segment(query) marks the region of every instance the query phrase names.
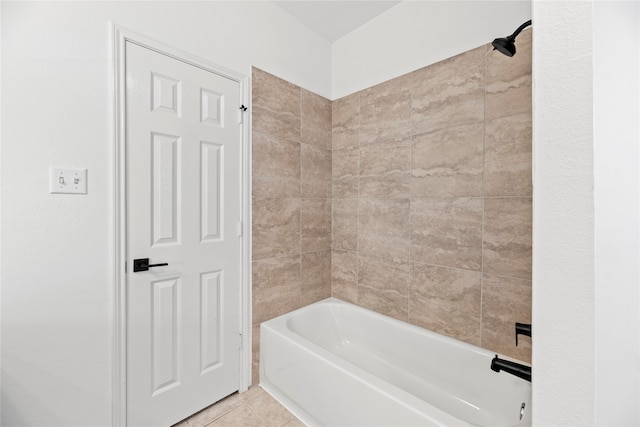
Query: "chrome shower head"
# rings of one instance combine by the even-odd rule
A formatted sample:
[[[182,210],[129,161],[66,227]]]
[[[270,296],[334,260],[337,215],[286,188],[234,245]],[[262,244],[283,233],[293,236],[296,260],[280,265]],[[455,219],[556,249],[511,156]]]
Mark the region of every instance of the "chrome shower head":
[[[516,29],[516,31],[511,35],[505,38],[496,38],[492,43],[494,50],[497,50],[503,54],[510,57],[514,56],[516,52],[515,39],[522,30],[533,23],[529,20]]]

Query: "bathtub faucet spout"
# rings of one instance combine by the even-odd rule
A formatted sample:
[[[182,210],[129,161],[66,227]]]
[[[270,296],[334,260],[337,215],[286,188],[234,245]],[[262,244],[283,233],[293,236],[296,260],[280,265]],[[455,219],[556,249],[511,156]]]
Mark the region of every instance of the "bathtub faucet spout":
[[[531,367],[527,366],[514,362],[502,359],[501,360],[496,354],[491,363],[491,369],[496,372],[504,371],[511,374],[528,381],[531,382]]]

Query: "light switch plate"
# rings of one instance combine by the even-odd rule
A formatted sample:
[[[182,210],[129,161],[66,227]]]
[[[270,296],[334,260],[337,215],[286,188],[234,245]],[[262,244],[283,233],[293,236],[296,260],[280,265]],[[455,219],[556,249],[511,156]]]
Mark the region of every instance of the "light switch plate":
[[[50,175],[50,194],[87,194],[87,169],[72,169],[56,168],[52,167]]]

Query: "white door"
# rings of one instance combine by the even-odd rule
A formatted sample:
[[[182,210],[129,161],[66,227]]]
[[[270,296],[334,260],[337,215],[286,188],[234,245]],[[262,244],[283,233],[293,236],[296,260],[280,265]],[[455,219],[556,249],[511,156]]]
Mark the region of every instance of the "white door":
[[[240,84],[235,81],[127,41],[126,53],[127,311],[127,422],[129,426],[169,426],[239,389],[241,260],[239,225],[241,218],[241,127],[239,118]],[[151,266],[145,271],[134,272],[134,264],[147,257]]]

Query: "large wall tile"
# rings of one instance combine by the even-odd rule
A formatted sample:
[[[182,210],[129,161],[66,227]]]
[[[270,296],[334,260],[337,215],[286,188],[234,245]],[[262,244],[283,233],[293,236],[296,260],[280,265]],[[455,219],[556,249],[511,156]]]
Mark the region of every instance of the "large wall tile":
[[[253,81],[252,88],[252,124],[254,129],[275,137],[300,141],[300,88],[288,82],[254,67],[251,72]]]
[[[274,199],[253,197],[252,245],[253,260],[300,253],[300,198]]]
[[[482,196],[483,162],[483,139],[484,123],[475,123],[447,129],[427,134],[413,136],[412,148],[411,183],[412,197],[442,197],[465,196]]]
[[[332,108],[331,101],[325,98],[301,88],[301,136],[302,142],[330,150],[332,147],[332,117]]]
[[[518,347],[515,346],[515,322],[531,324],[532,288],[530,280],[507,278],[488,274],[484,274],[482,288],[482,346],[493,351],[528,362],[531,362],[531,338],[520,335],[518,341]]]
[[[332,233],[331,226],[331,218],[332,214],[331,199],[302,199],[301,204],[301,252],[307,252],[323,250],[327,250],[331,248],[331,237]]]
[[[408,76],[403,76],[375,86],[361,92],[360,101],[360,144],[365,144],[393,140],[401,140],[411,135],[411,96]]]
[[[356,93],[339,99],[332,103],[332,148],[335,150],[356,147],[359,145],[360,106],[360,94]]]
[[[484,272],[498,275],[528,279],[531,280],[532,234],[532,202],[530,197],[513,197],[511,198],[486,198],[484,209],[484,237],[483,248]]]
[[[356,251],[358,246],[358,199],[341,199],[333,198],[332,203],[332,248],[337,249],[351,251]]]
[[[275,138],[254,130],[252,144],[253,150],[252,161],[253,165],[252,176],[252,188],[253,196],[262,197],[299,197],[300,193],[300,143],[279,138]]]
[[[360,155],[358,147],[356,146],[351,148],[334,150],[332,152],[332,197],[337,198],[358,197],[359,185]]]
[[[487,122],[485,126],[485,153],[484,157],[485,171],[484,192],[486,196],[531,196],[532,192],[532,118],[530,113],[524,113],[495,119]]]
[[[389,141],[364,145],[360,147],[360,161],[359,196],[370,198],[409,198],[409,171],[411,155],[410,138],[397,141]]]
[[[482,228],[483,200],[479,198],[426,198],[424,199],[412,199],[411,206],[412,228],[412,260],[418,262],[481,271],[482,265]]]
[[[404,321],[408,321],[408,297],[410,277],[410,264],[405,261],[382,259],[359,254],[358,259],[358,304],[373,310]]]
[[[331,198],[332,178],[331,164],[332,158],[332,151],[302,143],[301,146],[301,193],[302,197],[327,198]]]
[[[408,260],[410,256],[410,204],[408,199],[376,199],[360,198],[359,206],[358,250],[362,253],[382,258]]]
[[[303,253],[301,256],[302,295],[303,306],[327,298],[331,296],[331,250],[317,252]]]
[[[486,111],[486,119],[491,120],[497,117],[502,117],[522,113],[531,113],[532,109],[532,30],[525,30],[518,37],[516,43],[517,54],[510,58],[491,49],[490,44],[487,48],[486,91],[485,105]]]
[[[412,73],[413,83],[411,88],[412,96],[412,117],[414,134],[424,133],[471,123],[478,123],[484,121],[484,90],[485,60],[486,46],[477,48],[421,69]]]
[[[481,282],[482,273],[413,263],[411,274],[411,288],[409,302],[409,322],[460,340],[476,345],[480,345]]]
[[[253,314],[253,324],[260,323],[301,307],[301,298],[302,292],[300,272],[301,268],[300,254],[295,255],[261,260],[252,262]]]
[[[357,303],[358,299],[358,253],[334,250],[333,249],[331,263],[331,295],[337,298],[353,303]]]

